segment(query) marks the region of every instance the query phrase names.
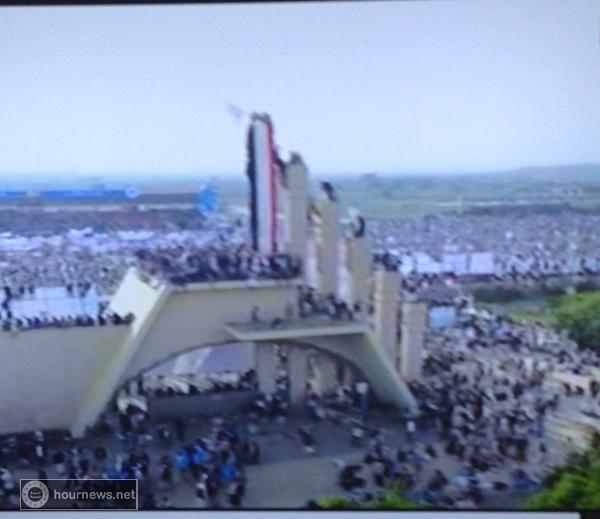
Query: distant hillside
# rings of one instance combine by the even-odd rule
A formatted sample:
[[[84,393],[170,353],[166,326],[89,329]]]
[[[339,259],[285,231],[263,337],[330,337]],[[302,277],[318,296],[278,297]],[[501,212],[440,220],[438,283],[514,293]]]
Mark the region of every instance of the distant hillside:
[[[600,165],[592,164],[546,167],[529,167],[505,171],[472,173],[368,173],[353,175],[327,177],[338,191],[345,203],[358,208],[367,216],[376,217],[419,216],[440,212],[471,211],[483,214],[513,212],[515,207],[519,207],[521,212],[554,212],[566,209],[598,211],[600,207]]]
[[[600,183],[600,164],[581,164],[577,165],[570,165],[539,167],[526,167],[513,170],[495,172],[493,173],[506,176],[529,177],[544,177],[538,180],[565,182],[563,181],[583,183]]]
[[[350,178],[372,183],[396,177],[413,178],[425,178],[430,177],[445,178],[489,176],[507,176],[540,175],[550,179],[562,180],[570,176],[579,181],[591,181],[600,182],[600,164],[573,164],[569,165],[545,166],[529,166],[505,170],[457,171],[442,172],[438,171],[392,171],[341,173],[312,172],[314,177],[326,179],[333,179]]]

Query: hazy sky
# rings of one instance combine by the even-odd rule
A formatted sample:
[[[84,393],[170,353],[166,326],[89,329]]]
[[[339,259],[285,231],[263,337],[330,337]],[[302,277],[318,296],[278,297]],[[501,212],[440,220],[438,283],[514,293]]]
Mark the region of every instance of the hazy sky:
[[[465,1],[364,2],[260,5],[0,8],[0,171],[69,171],[86,173],[151,172],[242,172],[245,156],[244,143],[245,123],[237,124],[225,107],[230,101],[247,110],[269,111],[274,119],[276,139],[283,150],[299,150],[312,170],[318,172],[481,170],[600,161],[600,1],[594,0]]]

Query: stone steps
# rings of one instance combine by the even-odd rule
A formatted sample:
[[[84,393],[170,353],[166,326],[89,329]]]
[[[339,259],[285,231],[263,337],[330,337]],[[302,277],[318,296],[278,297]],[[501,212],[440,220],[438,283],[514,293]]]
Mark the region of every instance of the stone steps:
[[[595,377],[587,375],[579,375],[572,373],[558,371],[554,371],[549,374],[548,378],[548,382],[551,382],[555,385],[559,385],[561,388],[563,383],[566,383],[572,386],[573,388],[578,387],[584,390],[585,394],[589,394],[589,384]]]
[[[564,411],[554,416],[548,416],[546,419],[546,436],[555,439],[563,445],[578,451],[586,448],[591,442],[594,431],[597,430],[597,426],[593,423],[592,419],[581,413],[574,413]]]

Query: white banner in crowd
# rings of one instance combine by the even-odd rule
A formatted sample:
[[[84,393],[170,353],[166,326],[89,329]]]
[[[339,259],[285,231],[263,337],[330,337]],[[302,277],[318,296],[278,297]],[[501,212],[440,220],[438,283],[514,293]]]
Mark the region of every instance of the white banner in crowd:
[[[481,252],[477,253],[472,253],[470,256],[470,264],[469,273],[473,275],[490,275],[494,274],[494,255],[489,252]]]
[[[442,269],[442,265],[432,257],[426,254],[420,253],[415,254],[416,260],[416,272],[420,274],[437,274],[441,273]]]
[[[418,252],[411,255],[406,255],[401,256],[400,272],[404,274],[415,272],[419,274],[432,274],[451,273],[458,276],[471,275],[491,275],[495,273],[494,258],[494,254],[490,252],[481,252],[468,254],[460,253],[446,253],[442,255],[441,262],[425,253]]]
[[[45,315],[61,318],[79,315],[86,315],[94,318],[99,312],[100,299],[94,286],[89,289],[84,297],[80,297],[75,294],[68,294],[64,287],[37,287],[34,294],[27,294],[25,298],[15,300],[12,304],[11,308],[15,318],[37,317]]]
[[[443,254],[442,259],[442,269],[444,273],[453,273],[459,276],[464,275],[468,273],[468,256],[465,254]]]
[[[414,262],[412,257],[408,255],[403,255],[401,258],[401,262],[400,267],[399,269],[402,274],[407,275],[411,273],[414,269],[415,267]]]
[[[34,249],[38,246],[34,239],[27,238],[23,237],[4,237],[0,239],[0,249],[4,251],[26,251]]]
[[[106,251],[132,250],[150,241],[164,246],[179,245],[191,243],[197,246],[211,245],[217,239],[226,240],[230,244],[240,244],[244,243],[243,235],[233,236],[227,234],[225,226],[220,224],[219,228],[200,232],[184,231],[161,233],[146,230],[136,231],[117,231],[113,234],[100,233],[94,234],[93,229],[89,227],[81,230],[71,229],[63,235],[41,236],[17,236],[7,233],[0,233],[0,251],[7,252],[30,252],[48,245],[55,247],[65,246],[70,249],[74,249],[88,247],[98,252]]]

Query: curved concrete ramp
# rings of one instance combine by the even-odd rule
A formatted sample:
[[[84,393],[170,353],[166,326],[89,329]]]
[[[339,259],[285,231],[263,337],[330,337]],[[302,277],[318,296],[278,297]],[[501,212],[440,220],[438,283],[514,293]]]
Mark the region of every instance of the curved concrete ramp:
[[[381,401],[392,405],[408,413],[416,413],[418,408],[415,400],[408,387],[396,371],[385,355],[376,345],[372,333],[349,337],[318,337],[310,339],[310,344],[316,348],[342,358],[359,368],[370,383],[377,396]]]
[[[111,304],[111,309],[122,315],[132,312],[136,317],[129,329],[129,334],[106,363],[98,366],[96,376],[93,381],[89,392],[71,429],[73,436],[81,436],[85,431],[86,427],[93,424],[99,416],[117,388],[133,358],[137,352],[154,320],[169,297],[169,288],[165,285],[154,288],[140,280],[134,269],[129,269]]]
[[[228,323],[225,328],[234,338],[241,341],[268,342],[285,342],[294,344],[300,348],[310,346],[343,359],[358,368],[370,382],[380,400],[411,413],[416,411],[417,405],[407,385],[397,373],[385,354],[377,347],[375,338],[368,324],[363,322],[347,321],[333,321],[325,316],[299,319],[283,324],[278,328],[272,328],[266,323],[259,325],[248,323]]]

